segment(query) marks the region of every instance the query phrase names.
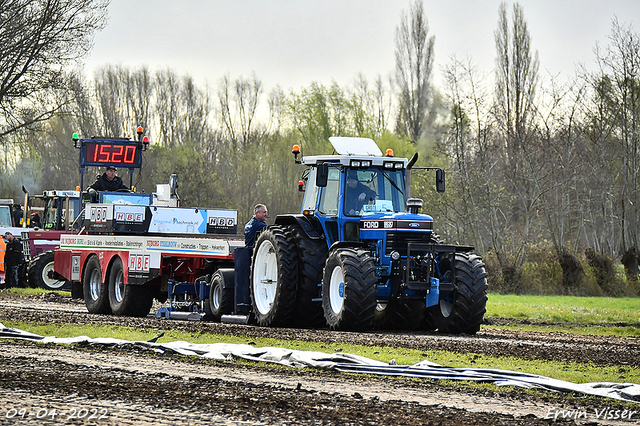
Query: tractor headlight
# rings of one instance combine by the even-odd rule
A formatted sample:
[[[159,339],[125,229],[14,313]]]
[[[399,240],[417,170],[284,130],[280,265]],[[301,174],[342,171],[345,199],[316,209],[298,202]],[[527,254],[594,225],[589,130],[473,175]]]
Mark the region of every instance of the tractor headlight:
[[[400,253],[397,251],[392,251],[390,254],[392,260],[396,261],[400,259]]]

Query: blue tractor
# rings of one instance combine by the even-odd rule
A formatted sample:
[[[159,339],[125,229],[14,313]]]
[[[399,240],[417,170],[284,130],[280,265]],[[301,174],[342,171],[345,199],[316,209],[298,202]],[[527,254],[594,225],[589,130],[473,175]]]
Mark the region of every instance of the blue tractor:
[[[274,224],[259,235],[254,248],[249,281],[252,316],[259,325],[272,326],[327,327],[338,330],[398,329],[403,330],[438,330],[442,332],[474,334],[479,330],[486,308],[488,286],[484,264],[472,247],[443,244],[433,230],[433,217],[419,213],[423,200],[409,197],[411,170],[417,156],[410,161],[383,154],[372,139],[333,137],[329,139],[337,154],[298,158],[299,150],[294,147],[296,162],[308,166],[299,185],[305,188],[301,214],[277,215]],[[444,172],[438,169],[436,176],[437,191],[444,191]]]

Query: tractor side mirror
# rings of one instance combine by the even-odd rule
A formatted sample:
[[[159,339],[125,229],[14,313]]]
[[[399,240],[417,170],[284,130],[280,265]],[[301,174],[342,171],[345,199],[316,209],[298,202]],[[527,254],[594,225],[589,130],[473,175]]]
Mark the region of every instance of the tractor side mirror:
[[[436,186],[437,192],[441,193],[445,192],[445,171],[442,169],[437,169],[436,172]]]
[[[328,164],[324,163],[325,164],[319,164],[317,165],[316,176],[316,186],[319,187],[326,187],[328,182]]]

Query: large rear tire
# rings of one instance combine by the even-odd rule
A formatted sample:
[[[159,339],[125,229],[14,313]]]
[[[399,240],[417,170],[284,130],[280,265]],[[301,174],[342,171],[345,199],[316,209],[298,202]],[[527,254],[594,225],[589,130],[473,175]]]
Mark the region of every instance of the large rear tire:
[[[99,259],[95,256],[91,256],[87,262],[84,270],[83,281],[83,290],[85,303],[87,308],[90,313],[99,314],[111,314],[111,308],[109,304],[108,287],[105,283],[102,282],[102,274]]]
[[[308,237],[302,229],[298,226],[293,226],[292,231],[298,252],[298,281],[296,309],[294,322],[296,326],[306,328],[320,328],[326,326],[322,304],[319,300],[321,297],[321,285],[323,273],[323,267],[326,261],[328,249],[324,239],[314,240]]]
[[[125,285],[123,269],[121,258],[117,257],[113,262],[110,268],[108,281],[109,283],[109,302],[111,310],[114,315],[134,317],[144,317],[148,315],[152,305],[153,299],[146,286],[140,285]]]
[[[298,261],[295,243],[290,232],[279,226],[271,226],[261,233],[256,242],[253,256],[251,280],[251,295],[253,312],[257,324],[263,326],[284,326],[290,324],[295,311],[296,293],[298,277]]]
[[[48,290],[66,290],[70,289],[71,285],[70,281],[64,280],[55,280],[48,275],[54,271],[54,251],[44,251],[31,260],[28,267],[28,282],[30,287],[35,288],[39,287]]]
[[[454,275],[454,292],[447,294],[441,294],[438,305],[428,308],[425,317],[424,328],[428,327],[446,333],[458,334],[462,333],[475,334],[480,328],[486,308],[488,284],[486,278],[487,274],[482,261],[478,255],[471,253],[456,253],[453,265],[447,259],[440,266],[440,270],[444,272],[442,277],[446,280]]]
[[[364,331],[372,328],[374,313],[376,308],[377,284],[374,259],[368,251],[357,248],[334,249],[329,255],[323,272],[322,295],[322,302],[325,318],[330,329],[345,330],[355,330]]]

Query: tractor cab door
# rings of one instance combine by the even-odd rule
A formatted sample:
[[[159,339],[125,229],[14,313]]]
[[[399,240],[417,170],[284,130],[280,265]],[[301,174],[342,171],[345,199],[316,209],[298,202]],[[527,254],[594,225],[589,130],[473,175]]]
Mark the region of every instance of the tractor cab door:
[[[323,228],[328,246],[330,247],[334,242],[341,240],[342,236],[338,225],[340,177],[340,169],[338,165],[326,165],[319,177],[317,166],[312,166],[309,171],[302,207],[302,215],[306,211],[314,211]]]
[[[56,230],[60,228],[60,199],[57,197],[50,197],[47,201],[42,222],[43,228],[47,230]]]
[[[10,207],[8,206],[0,206],[0,226],[7,227],[11,227],[13,226],[12,219],[12,212]]]
[[[373,211],[378,195],[379,186],[378,181],[379,170],[377,168],[351,169],[344,168],[342,175],[340,198],[341,213],[339,221],[340,227],[343,233],[342,238],[343,241],[360,241],[359,233],[360,217],[368,211]]]

